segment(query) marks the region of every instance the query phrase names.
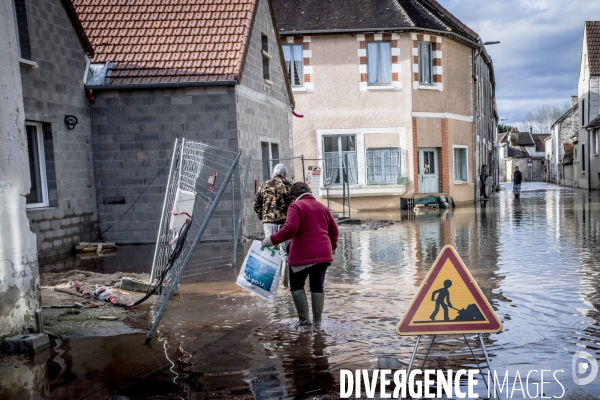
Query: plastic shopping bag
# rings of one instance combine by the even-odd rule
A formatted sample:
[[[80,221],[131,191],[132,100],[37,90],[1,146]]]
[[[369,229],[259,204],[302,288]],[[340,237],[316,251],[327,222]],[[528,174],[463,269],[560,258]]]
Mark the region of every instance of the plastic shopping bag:
[[[279,284],[281,261],[281,257],[278,250],[273,247],[262,246],[260,241],[254,240],[246,256],[237,279],[236,284],[270,301],[272,301],[276,295]]]

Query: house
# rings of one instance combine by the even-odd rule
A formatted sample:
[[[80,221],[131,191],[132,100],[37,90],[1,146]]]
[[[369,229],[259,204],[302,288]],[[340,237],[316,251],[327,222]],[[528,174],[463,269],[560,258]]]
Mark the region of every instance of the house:
[[[579,124],[578,141],[574,151],[573,169],[574,177],[574,185],[583,188],[598,189],[600,184],[600,159],[598,151],[598,127],[595,121],[600,114],[600,21],[586,21],[584,25],[584,31],[578,87],[580,118]]]
[[[91,99],[90,112],[100,231],[109,227],[129,208],[169,159],[176,138],[202,141],[210,145],[235,151],[241,150],[264,166],[251,180],[261,181],[269,176],[275,159],[291,157],[292,149],[291,119],[294,101],[269,0],[245,0],[216,2],[209,0],[166,0],[142,2],[135,6],[124,0],[112,1],[73,0],[73,4],[94,49],[90,62],[85,87]],[[125,221],[116,225],[103,236],[107,240],[122,243],[153,243],[156,239],[167,179],[168,166],[148,188]]]
[[[519,132],[513,131],[505,134],[500,140],[499,146],[503,149],[503,154],[505,177],[505,182],[511,182],[514,169],[517,165],[522,173],[524,181],[544,181],[547,172],[546,151],[546,140],[552,136],[548,134],[534,134],[531,132]]]
[[[311,0],[300,2],[288,0],[272,0],[297,108],[305,117],[294,122],[294,156],[303,159],[305,170],[322,170],[317,192],[323,202],[328,192],[332,203],[341,203],[344,179],[349,184],[353,210],[398,208],[400,196],[411,196],[422,193],[444,193],[453,197],[456,203],[473,201],[476,195],[479,170],[483,164],[491,165],[496,139],[497,116],[493,107],[495,84],[492,63],[479,36],[435,1],[417,0],[366,2],[354,0],[344,2]],[[295,171],[300,171],[304,166],[298,159]]]
[[[35,312],[40,306],[39,275],[37,265],[37,247],[35,234],[31,232],[27,216],[26,199],[23,195],[28,192],[31,182],[27,148],[28,144],[23,109],[23,90],[21,82],[20,60],[24,60],[18,52],[19,43],[14,3],[5,1],[0,4],[0,85],[2,92],[0,99],[0,126],[2,126],[2,146],[0,146],[0,204],[0,218],[2,222],[0,226],[0,338],[37,330]]]
[[[36,234],[39,258],[48,258],[70,252],[74,243],[92,240],[97,233],[98,221],[96,201],[96,182],[93,169],[92,139],[89,104],[83,87],[87,61],[94,53],[70,2],[66,0],[46,0],[41,2],[29,0],[14,0],[15,11],[14,16],[18,33],[18,51],[25,121],[24,129],[26,134],[31,182],[31,188],[26,198],[28,217],[32,231]]]
[[[545,175],[544,182],[551,182],[553,168],[553,164],[551,163],[552,159],[552,150],[553,148],[552,135],[551,135],[544,139],[545,157]],[[554,173],[554,179],[557,177]]]
[[[563,114],[551,127],[552,141],[552,147],[550,165],[550,181],[562,185],[569,186],[573,186],[573,143],[578,141],[579,127],[579,100],[578,96],[572,96],[572,107]]]

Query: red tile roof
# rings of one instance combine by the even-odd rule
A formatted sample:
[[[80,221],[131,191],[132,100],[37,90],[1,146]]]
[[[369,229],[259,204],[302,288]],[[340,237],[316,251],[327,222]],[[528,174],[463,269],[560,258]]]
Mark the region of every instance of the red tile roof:
[[[588,63],[591,75],[596,75],[600,74],[600,21],[585,21],[585,27],[587,40],[588,54]]]
[[[177,83],[181,82],[240,81],[246,49],[249,41],[258,0],[72,0],[83,27],[96,51],[92,63],[113,62],[113,68],[108,84]]]

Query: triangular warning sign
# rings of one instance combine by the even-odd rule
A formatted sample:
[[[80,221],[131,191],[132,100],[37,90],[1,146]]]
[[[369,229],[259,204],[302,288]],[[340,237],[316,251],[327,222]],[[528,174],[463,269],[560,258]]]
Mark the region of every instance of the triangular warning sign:
[[[450,246],[445,246],[427,275],[396,329],[399,335],[426,335],[499,332],[503,326],[454,248]]]

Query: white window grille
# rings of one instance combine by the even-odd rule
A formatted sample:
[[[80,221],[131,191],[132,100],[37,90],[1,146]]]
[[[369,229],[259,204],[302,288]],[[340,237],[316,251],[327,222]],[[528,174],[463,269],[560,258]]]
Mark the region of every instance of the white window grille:
[[[347,183],[351,185],[357,184],[358,180],[358,174],[356,148],[356,135],[336,135],[334,136],[323,136],[323,143],[324,165],[325,172],[324,181],[331,181],[331,185],[340,185],[344,183],[344,170],[347,174]],[[347,159],[346,169],[344,167]]]
[[[366,150],[367,162],[367,184],[397,183],[397,179],[399,175],[400,157],[398,148],[372,148]]]

